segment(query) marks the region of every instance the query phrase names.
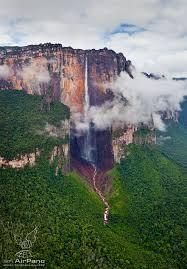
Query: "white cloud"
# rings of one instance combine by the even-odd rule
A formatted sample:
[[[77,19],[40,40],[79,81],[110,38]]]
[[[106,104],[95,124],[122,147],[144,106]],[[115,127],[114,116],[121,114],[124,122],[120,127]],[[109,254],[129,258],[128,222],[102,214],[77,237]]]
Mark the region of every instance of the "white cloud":
[[[63,46],[72,46],[78,48],[99,48],[107,46],[122,53],[129,59],[141,70],[149,72],[160,71],[166,73],[170,73],[176,75],[187,74],[186,63],[182,58],[186,58],[187,30],[186,18],[187,10],[187,0],[133,0],[129,1],[125,0],[105,0],[101,1],[97,0],[68,0],[56,0],[52,1],[46,0],[34,1],[16,0],[0,0],[1,7],[0,14],[0,45],[22,45],[47,42],[62,43]],[[123,33],[106,36],[106,33],[110,33],[123,23],[135,24],[138,27],[145,28],[146,31],[134,33],[133,36]]]
[[[161,112],[168,111],[173,112],[180,109],[180,104],[183,100],[184,96],[187,96],[187,86],[185,81],[177,82],[171,79],[165,79],[155,80],[146,78],[143,74],[136,72],[133,73],[135,79],[131,79],[124,71],[110,87],[113,90],[114,98],[112,102],[107,102],[98,107],[96,106],[90,108],[85,118],[81,121],[77,123],[77,129],[83,129],[88,127],[88,123],[92,121],[96,126],[97,128],[102,129],[115,125],[121,126],[124,124],[133,124],[137,125],[141,123],[148,125],[153,121],[156,128],[163,131],[165,126],[161,118]]]
[[[50,75],[47,68],[47,63],[48,63],[46,59],[42,59],[44,60],[39,60],[39,64],[38,65],[37,61],[31,61],[30,63],[23,67],[24,68],[20,71],[19,72],[19,77],[20,75],[23,79],[23,81],[25,80],[31,82],[32,85],[35,92],[38,92],[39,95],[43,89],[44,88],[40,86],[43,84],[45,84],[49,83],[50,79]]]
[[[24,80],[33,80],[38,82],[39,83],[48,83],[50,79],[49,73],[46,67],[47,63],[47,60],[43,59],[41,62],[41,59],[39,64],[36,63],[38,62],[32,62],[27,65],[28,66],[23,67],[23,69],[20,73]]]
[[[7,79],[11,72],[10,68],[6,65],[0,65],[0,79]]]

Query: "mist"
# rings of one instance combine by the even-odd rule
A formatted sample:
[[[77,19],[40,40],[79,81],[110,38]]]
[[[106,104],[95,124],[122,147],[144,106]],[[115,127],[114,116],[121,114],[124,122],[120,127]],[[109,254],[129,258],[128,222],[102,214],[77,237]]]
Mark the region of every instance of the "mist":
[[[47,59],[43,59],[38,63],[37,61],[31,62],[26,66],[24,66],[22,70],[19,73],[23,80],[30,81],[34,86],[33,88],[36,94],[42,94],[42,89],[41,85],[49,83],[50,79],[50,75],[48,70],[47,67],[48,62]]]
[[[5,65],[0,65],[0,79],[6,79],[10,76],[11,72],[11,69],[8,67],[10,66],[8,66],[4,64]]]
[[[187,96],[187,86],[185,81],[176,81],[164,78],[157,80],[147,78],[142,73],[138,73],[134,69],[133,73],[134,79],[131,79],[125,71],[111,84],[107,85],[112,91],[114,95],[114,98],[112,102],[106,102],[101,106],[91,106],[84,120],[80,119],[77,124],[77,128],[80,129],[87,128],[89,122],[93,122],[98,129],[104,129],[113,126],[122,126],[128,124],[132,124],[137,125],[141,123],[148,124],[153,123],[155,128],[164,131],[165,129],[165,125],[162,119],[162,112],[167,111],[175,112],[181,109],[180,105],[184,99],[184,96]]]

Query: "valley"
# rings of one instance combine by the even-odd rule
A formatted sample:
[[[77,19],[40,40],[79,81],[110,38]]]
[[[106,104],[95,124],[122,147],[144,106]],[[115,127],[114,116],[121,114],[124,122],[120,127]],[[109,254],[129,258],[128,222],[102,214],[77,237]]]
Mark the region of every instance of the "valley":
[[[103,190],[103,186],[99,186],[96,178],[101,171],[92,168],[90,175],[90,181],[95,187],[95,191],[85,178],[74,171],[69,171],[62,166],[56,175],[56,168],[59,164],[68,161],[59,155],[54,156],[53,164],[49,162],[49,157],[54,147],[63,143],[68,144],[66,139],[45,135],[37,130],[45,128],[45,122],[58,126],[62,118],[68,119],[68,110],[60,103],[53,103],[49,112],[40,112],[41,97],[26,94],[19,91],[0,91],[0,98],[1,102],[0,111],[1,119],[0,124],[7,127],[0,130],[0,147],[1,157],[12,158],[23,152],[31,152],[40,145],[43,153],[37,157],[36,165],[32,167],[27,166],[22,169],[0,168],[0,189],[1,205],[0,209],[1,219],[0,223],[1,229],[1,259],[12,258],[19,249],[14,240],[13,234],[26,234],[37,226],[38,232],[36,242],[32,249],[33,257],[45,259],[48,268],[58,269],[63,268],[112,268],[136,268],[169,268],[184,268],[185,260],[184,230],[185,226],[185,182],[187,175],[180,163],[170,159],[158,151],[154,145],[124,145],[124,158],[110,170],[106,173],[112,182],[112,188]],[[186,154],[183,150],[186,138],[180,148],[180,152]],[[27,128],[21,128],[26,120]],[[8,130],[9,139],[6,138]],[[104,226],[103,221],[108,222]],[[16,126],[12,126],[15,121]]]

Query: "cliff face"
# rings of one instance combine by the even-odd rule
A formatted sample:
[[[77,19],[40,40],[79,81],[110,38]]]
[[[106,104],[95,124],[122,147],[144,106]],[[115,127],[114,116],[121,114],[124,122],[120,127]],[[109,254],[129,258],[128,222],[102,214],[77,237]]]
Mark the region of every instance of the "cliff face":
[[[9,67],[10,71],[6,79],[1,78],[0,83],[0,89],[18,89],[23,90],[30,94],[48,94],[52,100],[59,100],[70,108],[71,113],[78,112],[83,112],[85,99],[85,62],[87,58],[88,70],[88,89],[90,100],[90,105],[99,105],[112,98],[112,94],[108,88],[107,83],[112,81],[119,75],[121,71],[126,71],[131,76],[129,69],[131,62],[126,60],[122,53],[118,54],[111,50],[105,48],[100,50],[86,50],[74,49],[70,47],[63,47],[59,44],[54,44],[32,45],[24,47],[0,47],[0,65],[5,65]],[[114,159],[113,154],[111,130],[105,130],[103,131],[93,131],[92,135],[95,145],[96,162],[100,169],[108,169],[112,167]],[[72,128],[70,151],[73,159],[81,159],[82,142],[84,137],[74,135],[74,131]]]
[[[171,112],[173,111],[166,111],[162,113],[162,119],[165,120],[172,120],[176,122],[178,122],[180,114],[179,111]]]
[[[18,169],[23,168],[26,166],[28,166],[32,167],[36,165],[36,161],[38,157],[42,154],[43,150],[41,149],[36,148],[35,152],[25,154],[17,155],[17,157],[12,160],[8,160],[3,157],[0,156],[0,168],[6,168],[6,167],[10,168],[14,168]],[[70,170],[69,169],[69,145],[67,144],[63,144],[60,146],[55,146],[51,152],[50,152],[48,157],[49,161],[50,164],[54,164],[55,160],[57,160],[56,169],[55,175],[59,175],[58,174],[59,169],[65,173]]]
[[[1,80],[0,86],[3,90],[6,86],[7,89],[17,89],[24,90],[28,93],[33,94],[42,94],[49,89],[52,99],[61,101],[65,104],[69,106],[71,110],[80,111],[82,110],[83,101],[84,79],[84,51],[78,50],[74,50],[70,48],[64,48],[60,45],[43,44],[45,45],[42,45],[22,47],[2,48],[0,50],[0,56],[1,64],[7,64],[11,69],[10,76],[5,80]],[[44,70],[49,77],[50,78],[37,81],[36,77],[39,73],[43,76]]]
[[[152,123],[146,125],[141,124],[138,126],[133,125],[129,125],[123,128],[119,129],[113,129],[112,140],[112,144],[114,156],[114,160],[117,164],[118,163],[120,162],[121,158],[125,157],[126,152],[124,150],[124,146],[132,143],[137,144],[156,144],[156,135],[154,127]]]
[[[69,144],[61,144],[63,145],[55,146],[50,154],[49,158],[49,162],[50,164],[54,164],[56,160],[55,171],[55,175],[57,176],[60,170],[65,174],[67,172],[69,172]]]
[[[41,94],[49,89],[53,99],[60,100],[66,105],[69,106],[72,112],[82,111],[84,102],[85,64],[86,56],[88,61],[88,80],[90,99],[90,104],[93,105],[103,103],[110,96],[105,85],[104,84],[113,80],[121,71],[128,70],[130,63],[121,53],[117,54],[114,51],[106,49],[96,50],[88,50],[74,49],[70,47],[64,47],[60,44],[53,45],[49,43],[41,45],[32,45],[24,47],[0,47],[0,65],[5,65],[9,66],[11,70],[6,79],[1,78],[0,85],[0,89],[17,89],[24,90],[31,94]],[[49,79],[41,78],[37,82],[35,77],[39,74],[44,75],[44,71],[49,73]]]
[[[127,145],[133,143],[133,137],[134,133],[137,129],[138,128],[133,125],[128,125],[130,126],[125,126],[127,127],[123,129],[119,129],[113,130],[113,137],[112,144],[114,156],[114,161],[117,163],[119,163],[122,157],[123,159],[124,155],[124,145]]]

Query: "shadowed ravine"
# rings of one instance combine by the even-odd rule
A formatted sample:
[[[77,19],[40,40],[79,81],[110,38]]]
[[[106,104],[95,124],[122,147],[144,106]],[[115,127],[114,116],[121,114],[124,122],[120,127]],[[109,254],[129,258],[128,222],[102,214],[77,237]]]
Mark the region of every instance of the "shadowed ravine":
[[[93,179],[92,177],[94,189],[95,191],[101,199],[103,201],[105,208],[103,218],[104,224],[107,224],[108,222],[109,215],[109,211],[110,207],[109,204],[101,191],[97,188],[96,183],[97,169],[95,165],[93,165],[94,170],[93,175]]]

